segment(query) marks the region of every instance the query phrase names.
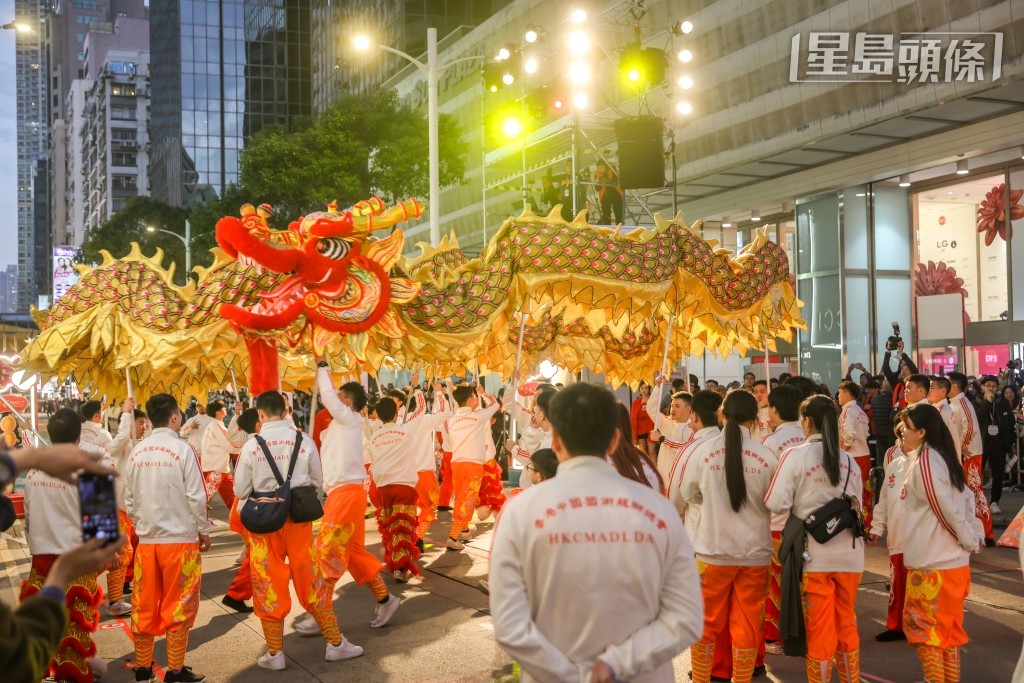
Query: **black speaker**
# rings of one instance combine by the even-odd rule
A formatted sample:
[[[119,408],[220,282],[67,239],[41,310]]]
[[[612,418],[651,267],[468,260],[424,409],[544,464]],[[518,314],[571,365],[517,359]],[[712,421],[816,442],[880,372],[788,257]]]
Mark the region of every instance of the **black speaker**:
[[[618,146],[618,154],[620,186],[625,189],[665,187],[665,180],[663,134],[663,120],[659,117],[638,117],[618,120],[614,123]]]

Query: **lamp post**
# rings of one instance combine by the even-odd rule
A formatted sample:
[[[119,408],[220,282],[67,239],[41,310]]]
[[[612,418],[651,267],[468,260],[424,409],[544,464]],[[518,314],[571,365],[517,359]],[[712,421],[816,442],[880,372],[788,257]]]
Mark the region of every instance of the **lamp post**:
[[[384,45],[377,45],[380,49],[398,56],[415,65],[427,78],[428,92],[428,132],[429,154],[429,216],[430,242],[435,247],[440,241],[440,192],[438,122],[439,117],[438,104],[438,82],[442,74],[450,67],[460,62],[483,59],[482,55],[474,55],[453,60],[442,65],[438,65],[437,47],[437,29],[432,27],[427,29],[427,59],[426,63],[400,50]],[[357,36],[354,41],[354,46],[357,50],[366,51],[372,45],[366,36]]]
[[[172,235],[181,241],[185,247],[185,256],[186,278],[190,278],[192,270],[191,259],[191,252],[190,247],[191,241],[190,222],[186,218],[185,225],[185,235],[183,236],[173,231],[157,228],[151,225],[146,227],[146,231],[150,233],[156,233],[158,232]]]

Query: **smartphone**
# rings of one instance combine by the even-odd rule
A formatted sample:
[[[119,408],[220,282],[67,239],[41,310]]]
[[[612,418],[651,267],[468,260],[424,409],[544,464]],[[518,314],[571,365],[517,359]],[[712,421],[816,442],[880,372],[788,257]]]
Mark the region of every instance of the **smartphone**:
[[[103,540],[105,546],[119,539],[119,519],[114,475],[103,475],[87,473],[81,473],[78,477],[77,483],[80,501],[83,541],[88,541],[97,538]]]

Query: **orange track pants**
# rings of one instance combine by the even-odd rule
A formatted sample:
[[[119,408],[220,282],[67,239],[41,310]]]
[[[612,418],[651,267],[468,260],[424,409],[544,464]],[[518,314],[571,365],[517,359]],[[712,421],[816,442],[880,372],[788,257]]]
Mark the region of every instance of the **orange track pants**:
[[[400,484],[382,486],[378,488],[381,506],[377,514],[378,528],[381,535],[387,569],[392,572],[406,570],[417,576],[421,573],[416,562],[421,553],[416,545],[416,509],[417,493],[414,487]]]
[[[348,570],[357,584],[362,585],[372,582],[383,568],[381,561],[365,548],[365,516],[367,496],[362,484],[350,484],[332,490],[328,495],[324,508],[324,515],[316,542],[316,555],[321,573],[332,587]]]
[[[693,682],[708,683],[712,675],[712,665],[719,635],[728,632],[731,640],[732,680],[736,683],[748,683],[752,678],[757,652],[761,639],[765,602],[768,590],[769,566],[747,567],[712,565],[698,561],[705,614],[703,636],[693,647]]]
[[[289,583],[293,583],[300,602],[306,610],[315,616],[321,611],[330,611],[333,619],[332,599],[332,586],[323,576],[316,561],[316,546],[313,536],[311,522],[296,523],[288,519],[282,529],[269,534],[251,533],[249,546],[254,593],[253,597],[255,614],[261,619],[283,621],[291,610],[291,601]]]
[[[827,673],[831,670],[833,658],[840,664],[840,681],[845,680],[843,669],[856,668],[856,675],[846,673],[854,681],[859,681],[859,666],[852,663],[859,657],[859,640],[855,607],[857,590],[860,582],[860,573],[846,572],[806,572],[803,577],[802,594],[807,632],[807,672],[810,683],[828,680]]]
[[[909,569],[907,573],[906,596],[903,617],[903,626],[909,643],[913,645],[923,645],[942,648],[959,647],[969,642],[963,627],[963,608],[970,589],[970,566],[965,566],[954,569],[937,570]]]
[[[436,519],[439,491],[440,487],[435,472],[431,470],[418,472],[418,479],[416,488],[418,513],[417,526],[417,534],[418,538],[424,538],[430,527]]]
[[[903,614],[905,603],[907,580],[907,571],[903,561],[903,553],[889,555],[890,579],[890,587],[886,627],[891,630],[898,631],[903,631]]]
[[[167,634],[168,668],[179,669],[184,663],[189,631],[196,617],[200,596],[202,558],[197,543],[177,544],[140,544],[136,551],[133,585],[133,608],[131,620],[131,629],[135,637],[136,662],[141,667],[151,666],[154,636]]]
[[[483,463],[459,461],[451,463],[454,487],[455,501],[453,512],[453,520],[450,531],[450,538],[457,538],[460,533],[467,529],[478,502],[478,496],[483,474]]]
[[[234,599],[243,601],[251,599],[253,594],[251,575],[251,566],[249,558],[248,539],[248,532],[241,522],[239,508],[240,503],[236,500],[234,505],[232,505],[229,517],[229,527],[241,535],[245,544],[242,561],[225,595]]]
[[[121,601],[124,594],[123,590],[126,575],[132,564],[135,548],[138,544],[138,538],[134,530],[133,524],[125,511],[119,509],[120,533],[128,538],[128,542],[122,545],[117,551],[118,567],[107,572],[107,598],[109,603]]]
[[[440,468],[440,475],[441,479],[439,491],[438,506],[451,506],[454,489],[454,485],[451,460],[452,456],[451,452],[443,451]]]

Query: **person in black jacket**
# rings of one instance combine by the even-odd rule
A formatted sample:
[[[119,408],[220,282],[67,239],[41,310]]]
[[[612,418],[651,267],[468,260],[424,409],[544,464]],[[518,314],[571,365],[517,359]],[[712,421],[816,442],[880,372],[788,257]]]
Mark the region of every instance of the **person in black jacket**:
[[[887,380],[871,400],[871,417],[874,424],[874,430],[876,441],[876,462],[880,463],[883,456],[895,443],[895,437],[893,433],[893,393]]]
[[[890,366],[891,351],[887,350],[882,360],[882,372],[892,388],[893,394],[892,407],[898,411],[906,407],[904,379],[913,374],[918,374],[918,369],[911,358],[904,351],[904,344],[901,340],[898,344],[897,350],[900,359],[897,371],[893,371]]]
[[[991,471],[992,480],[990,509],[993,514],[1001,513],[998,503],[1001,497],[1005,473],[1006,455],[1011,450],[1016,438],[1016,418],[1011,405],[998,391],[999,382],[995,376],[988,375],[982,379],[983,392],[977,414],[983,439],[983,470],[987,463]]]

